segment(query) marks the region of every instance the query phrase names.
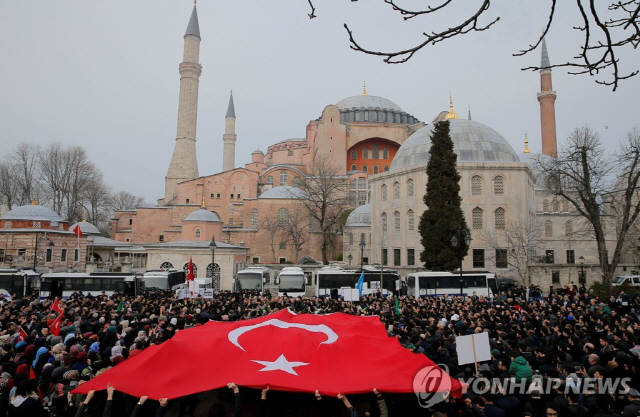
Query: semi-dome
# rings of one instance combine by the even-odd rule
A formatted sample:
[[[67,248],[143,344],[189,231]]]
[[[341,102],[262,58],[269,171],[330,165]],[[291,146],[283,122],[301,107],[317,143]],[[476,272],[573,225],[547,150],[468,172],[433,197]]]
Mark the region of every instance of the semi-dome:
[[[83,235],[100,235],[100,232],[98,228],[94,225],[88,222],[84,221],[83,221],[70,226],[70,230],[74,230],[78,225]]]
[[[267,190],[261,194],[258,198],[263,199],[304,199],[308,198],[307,194],[299,188],[288,186],[278,186]]]
[[[220,222],[218,215],[210,211],[203,207],[191,213],[186,217],[184,221],[205,222]]]
[[[454,145],[454,150],[458,156],[457,162],[496,163],[517,163],[521,160],[509,143],[495,130],[479,122],[463,119],[450,119],[450,135]],[[430,157],[431,135],[435,125],[431,124],[420,129],[410,136],[398,150],[390,167],[391,171],[427,163]]]
[[[350,213],[345,224],[346,227],[371,227],[371,204],[366,204],[358,207]]]
[[[28,205],[20,206],[6,212],[4,216],[0,217],[0,220],[16,220],[39,221],[60,222],[64,221],[56,212],[46,207],[35,204],[30,204]]]

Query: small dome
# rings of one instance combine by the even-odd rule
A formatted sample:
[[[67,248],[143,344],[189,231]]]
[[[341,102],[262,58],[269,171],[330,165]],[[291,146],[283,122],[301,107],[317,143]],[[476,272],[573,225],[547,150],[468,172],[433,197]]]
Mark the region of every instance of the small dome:
[[[345,226],[348,227],[371,227],[371,204],[366,204],[358,207],[350,213],[347,219]]]
[[[22,220],[39,221],[60,222],[64,221],[58,214],[49,208],[34,204],[25,205],[17,207],[7,212],[4,216],[0,217],[1,220]]]
[[[454,150],[458,156],[457,162],[500,163],[517,163],[521,160],[509,143],[495,130],[479,122],[463,119],[450,119],[450,135],[454,145]],[[430,124],[420,129],[410,136],[399,149],[395,156],[390,168],[391,171],[427,163],[430,157],[431,137],[434,125]]]
[[[83,221],[70,226],[70,230],[74,230],[76,226],[79,226],[82,233],[82,234],[87,235],[99,235],[101,234],[98,228],[94,225],[88,222],[84,221]]]
[[[256,150],[252,152],[252,155],[255,154],[262,154],[263,156],[264,152],[259,149]]]
[[[257,198],[264,199],[304,199],[308,198],[307,194],[299,188],[288,186],[278,186],[265,191]]]
[[[186,217],[184,221],[210,222],[221,222],[219,216],[214,213],[210,211],[205,208],[201,208],[191,213]]]
[[[348,97],[335,104],[341,110],[352,108],[378,108],[384,110],[390,110],[403,111],[400,107],[392,101],[382,97],[367,95],[359,95]]]

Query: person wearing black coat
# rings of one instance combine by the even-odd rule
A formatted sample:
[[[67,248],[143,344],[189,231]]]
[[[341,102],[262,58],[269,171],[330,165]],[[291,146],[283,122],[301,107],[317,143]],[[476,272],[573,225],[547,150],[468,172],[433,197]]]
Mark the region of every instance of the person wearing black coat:
[[[17,388],[15,395],[10,399],[7,412],[7,417],[48,417],[49,414],[40,403],[37,391],[37,381],[34,379],[30,379],[20,382]]]

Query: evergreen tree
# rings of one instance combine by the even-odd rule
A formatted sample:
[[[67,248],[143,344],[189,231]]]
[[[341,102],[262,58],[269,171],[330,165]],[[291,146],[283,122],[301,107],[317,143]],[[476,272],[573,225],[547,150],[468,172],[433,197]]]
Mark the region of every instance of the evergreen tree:
[[[453,142],[449,133],[450,124],[448,120],[435,123],[431,139],[430,157],[426,171],[428,177],[426,191],[423,200],[427,207],[420,219],[419,229],[423,248],[420,258],[426,269],[437,271],[452,271],[460,266],[460,248],[452,246],[451,241],[452,237],[458,235],[458,231],[463,230],[469,233],[461,207],[460,187],[459,183],[461,178],[456,168],[457,156],[453,149]],[[458,236],[458,245],[463,245],[462,256],[467,255],[468,247],[463,239]]]

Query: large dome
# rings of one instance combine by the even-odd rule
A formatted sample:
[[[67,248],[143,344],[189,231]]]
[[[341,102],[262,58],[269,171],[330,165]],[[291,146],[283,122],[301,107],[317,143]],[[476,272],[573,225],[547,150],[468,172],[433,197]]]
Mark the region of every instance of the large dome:
[[[49,208],[34,204],[28,204],[30,205],[19,206],[7,212],[4,216],[0,217],[0,220],[18,220],[39,221],[60,222],[64,221],[58,214]]]
[[[454,144],[454,150],[458,156],[458,162],[496,163],[517,163],[521,160],[509,143],[495,130],[481,123],[475,121],[462,119],[450,119],[450,135]],[[431,135],[435,125],[431,124],[420,129],[410,136],[399,149],[395,156],[390,168],[391,171],[427,163],[430,157]]]
[[[366,204],[358,207],[350,213],[345,224],[346,227],[371,227],[371,204]]]
[[[184,221],[208,222],[220,222],[220,218],[214,213],[210,211],[205,208],[201,208],[191,213],[186,217]]]
[[[400,107],[392,101],[382,97],[367,95],[359,95],[348,97],[335,104],[341,110],[345,110],[351,108],[360,108],[371,109],[378,108],[384,110],[390,110],[403,111]]]
[[[258,198],[263,199],[304,199],[308,198],[307,194],[302,190],[298,188],[289,186],[278,186],[267,190],[261,194]]]

